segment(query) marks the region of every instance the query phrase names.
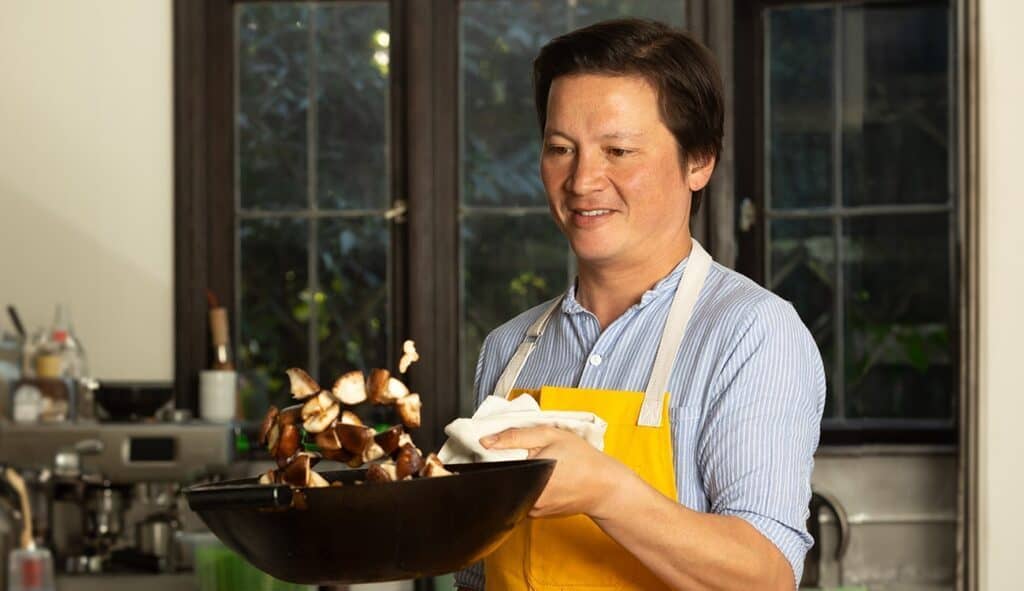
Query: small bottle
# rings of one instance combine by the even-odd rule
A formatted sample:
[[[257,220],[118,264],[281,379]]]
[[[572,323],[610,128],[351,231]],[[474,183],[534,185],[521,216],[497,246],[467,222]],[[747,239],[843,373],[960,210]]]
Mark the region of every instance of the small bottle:
[[[80,379],[88,376],[87,360],[84,348],[74,332],[68,308],[61,304],[57,304],[54,321],[50,335],[50,343],[54,350],[61,360],[61,377]]]

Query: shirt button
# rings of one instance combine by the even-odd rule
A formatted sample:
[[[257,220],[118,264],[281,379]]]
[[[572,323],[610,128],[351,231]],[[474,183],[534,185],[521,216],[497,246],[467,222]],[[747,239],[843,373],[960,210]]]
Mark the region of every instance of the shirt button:
[[[602,357],[598,354],[592,354],[589,358],[589,363],[594,366],[599,366],[602,362]]]

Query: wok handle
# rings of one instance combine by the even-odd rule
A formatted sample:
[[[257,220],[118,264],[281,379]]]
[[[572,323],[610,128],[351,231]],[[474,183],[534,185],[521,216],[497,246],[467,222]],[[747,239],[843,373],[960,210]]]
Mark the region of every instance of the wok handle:
[[[291,507],[294,499],[293,489],[286,485],[241,485],[211,488],[191,491],[188,495],[188,503],[193,511],[233,508],[272,509],[285,509]]]

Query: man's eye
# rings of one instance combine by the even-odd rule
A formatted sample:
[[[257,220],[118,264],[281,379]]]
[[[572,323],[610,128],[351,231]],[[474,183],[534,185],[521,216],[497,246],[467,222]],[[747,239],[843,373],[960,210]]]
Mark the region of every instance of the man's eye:
[[[623,157],[629,155],[632,151],[627,149],[621,148],[609,148],[606,150],[609,155],[616,157]]]
[[[570,153],[571,150],[572,149],[566,146],[556,145],[547,145],[547,153],[554,155],[565,155]]]

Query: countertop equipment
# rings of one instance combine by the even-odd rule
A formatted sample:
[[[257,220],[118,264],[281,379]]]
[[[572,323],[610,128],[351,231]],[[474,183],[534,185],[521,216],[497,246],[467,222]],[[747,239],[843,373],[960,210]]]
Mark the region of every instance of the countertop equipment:
[[[394,482],[355,484],[365,478],[365,470],[346,470],[321,473],[329,482],[342,482],[342,486],[293,489],[286,485],[259,485],[254,478],[194,486],[185,492],[190,506],[222,542],[261,570],[284,581],[306,584],[348,583],[410,579],[455,571],[477,561],[500,545],[537,500],[554,469],[553,459],[447,465],[456,475]]]
[[[174,422],[18,424],[0,419],[0,462],[24,474],[31,490],[35,529],[45,545],[54,552],[59,589],[77,588],[70,583],[77,579],[94,587],[110,577],[110,589],[117,579],[145,573],[172,573],[178,569],[176,541],[182,487],[223,473],[234,458],[234,436],[232,425],[195,422]]]

